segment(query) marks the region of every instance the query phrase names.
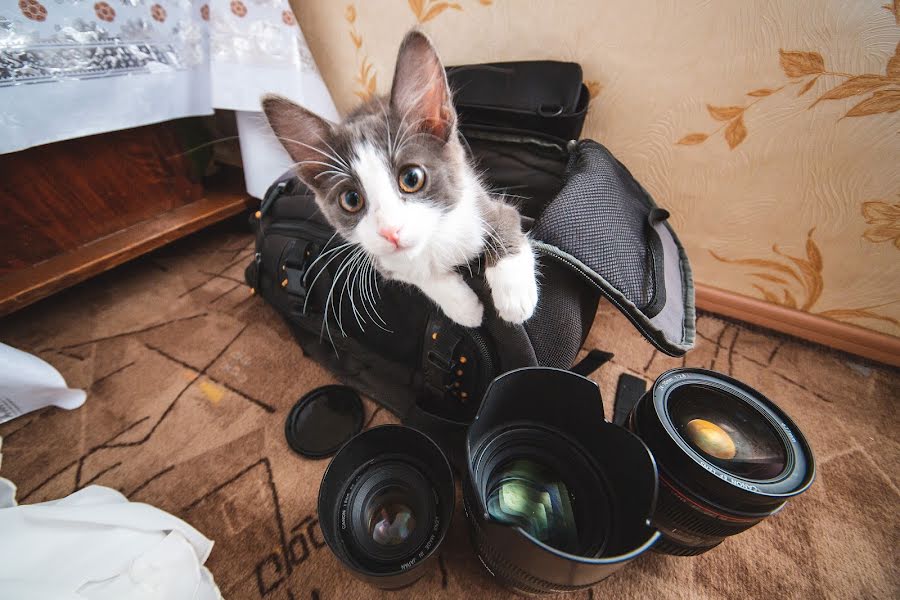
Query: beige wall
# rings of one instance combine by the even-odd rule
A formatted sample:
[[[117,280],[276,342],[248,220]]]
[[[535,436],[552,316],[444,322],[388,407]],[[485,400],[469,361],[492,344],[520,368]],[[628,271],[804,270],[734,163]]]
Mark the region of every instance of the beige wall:
[[[432,36],[447,64],[524,59],[555,59],[581,62],[594,97],[584,135],[605,143],[673,216],[673,222],[690,255],[698,282],[900,336],[900,112],[900,15],[883,0],[782,0],[759,2],[692,0],[585,0],[562,2],[511,0],[459,0],[458,4],[428,0],[368,0],[350,4],[328,0],[292,0],[303,31],[339,108],[345,111],[370,92],[385,93],[390,84],[396,50],[404,33],[417,23]]]

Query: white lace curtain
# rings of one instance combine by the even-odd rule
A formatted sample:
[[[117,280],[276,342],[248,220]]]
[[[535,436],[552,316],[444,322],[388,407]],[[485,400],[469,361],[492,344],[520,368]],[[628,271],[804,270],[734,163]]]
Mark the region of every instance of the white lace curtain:
[[[259,112],[259,97],[268,91],[283,94],[331,120],[338,115],[287,0],[6,0],[0,4],[0,154],[41,144],[184,117],[211,114],[214,108],[236,110],[249,192],[259,198],[267,185],[291,163],[268,130]]]

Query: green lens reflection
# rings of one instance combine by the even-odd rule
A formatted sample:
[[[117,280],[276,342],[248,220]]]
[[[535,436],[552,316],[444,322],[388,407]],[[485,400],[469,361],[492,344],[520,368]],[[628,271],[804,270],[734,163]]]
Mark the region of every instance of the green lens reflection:
[[[553,471],[534,461],[526,459],[518,459],[506,463],[492,475],[488,488],[488,512],[495,521],[519,527],[533,537],[561,551],[577,552],[578,538],[573,506],[573,500],[567,486]]]

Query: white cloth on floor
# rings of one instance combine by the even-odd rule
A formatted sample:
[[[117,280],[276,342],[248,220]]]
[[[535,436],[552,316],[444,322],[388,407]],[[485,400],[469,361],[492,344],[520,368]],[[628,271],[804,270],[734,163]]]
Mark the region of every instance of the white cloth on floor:
[[[45,600],[151,600],[218,600],[222,598],[210,572],[203,566],[214,543],[182,520],[148,504],[130,502],[120,492],[101,486],[89,486],[62,499],[36,504],[0,508],[0,598]],[[10,485],[1,480],[0,487]]]
[[[73,409],[82,405],[86,397],[86,391],[69,388],[61,374],[52,366],[38,357],[4,344],[0,342],[0,424],[19,416],[47,406],[53,405],[66,409]]]

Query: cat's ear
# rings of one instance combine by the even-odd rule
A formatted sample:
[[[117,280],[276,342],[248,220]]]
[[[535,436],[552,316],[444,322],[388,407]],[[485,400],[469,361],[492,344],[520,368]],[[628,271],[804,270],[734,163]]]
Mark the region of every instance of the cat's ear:
[[[436,51],[428,37],[423,33],[413,30],[408,33],[402,42],[398,55],[391,92],[391,103],[394,109],[409,122],[415,125],[414,130],[432,134],[446,142],[455,131],[456,114],[452,104],[451,95],[445,71]]]
[[[305,183],[313,188],[317,185],[316,176],[329,169],[339,169],[341,165],[330,158],[325,140],[331,129],[331,124],[326,120],[286,98],[278,95],[267,95],[262,98],[262,107],[271,128],[290,156],[297,164],[298,173]]]

